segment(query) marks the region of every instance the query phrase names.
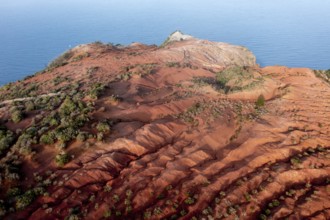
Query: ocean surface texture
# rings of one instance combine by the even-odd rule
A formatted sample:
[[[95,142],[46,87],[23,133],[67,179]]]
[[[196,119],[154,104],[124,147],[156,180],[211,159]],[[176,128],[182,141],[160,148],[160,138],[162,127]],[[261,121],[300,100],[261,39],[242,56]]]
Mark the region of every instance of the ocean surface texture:
[[[79,44],[98,41],[126,44],[136,41],[148,44],[161,44],[169,34],[178,29],[195,37],[247,46],[257,57],[257,61],[261,66],[272,65],[285,65],[291,67],[307,67],[317,69],[330,69],[330,0],[274,0],[270,1],[260,0],[179,0],[121,0],[58,0],[54,1],[36,0],[2,0],[0,4],[0,85],[20,79],[42,69],[53,59],[66,50]]]

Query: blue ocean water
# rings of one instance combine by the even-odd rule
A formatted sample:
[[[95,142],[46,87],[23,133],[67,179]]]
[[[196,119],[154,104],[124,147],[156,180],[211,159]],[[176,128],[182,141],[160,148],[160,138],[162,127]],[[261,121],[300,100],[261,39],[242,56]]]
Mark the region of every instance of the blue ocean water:
[[[274,0],[270,1],[260,0],[188,0],[120,0],[58,0],[54,1],[36,0],[0,0],[0,85],[20,79],[42,69],[53,59],[66,50],[79,44],[97,41],[125,44],[129,44],[134,41],[149,44],[161,44],[167,36],[175,30],[180,30],[195,37],[247,46],[257,57],[257,61],[261,66],[272,65],[284,65],[292,67],[307,67],[317,69],[330,69],[330,1],[324,0]]]

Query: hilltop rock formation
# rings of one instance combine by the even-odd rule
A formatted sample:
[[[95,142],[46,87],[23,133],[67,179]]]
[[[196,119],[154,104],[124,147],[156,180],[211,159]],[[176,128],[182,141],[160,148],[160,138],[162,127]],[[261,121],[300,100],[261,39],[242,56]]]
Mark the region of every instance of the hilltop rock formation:
[[[1,191],[0,214],[6,219],[231,219],[330,219],[330,124],[328,120],[330,113],[330,85],[312,70],[304,68],[290,68],[278,66],[261,68],[255,63],[255,56],[247,49],[243,47],[197,39],[175,31],[161,47],[138,44],[122,47],[97,43],[79,46],[63,54],[43,71],[21,81],[0,88],[0,123]]]
[[[169,37],[163,44],[164,49],[156,51],[155,53],[162,58],[162,61],[184,62],[197,64],[209,68],[222,68],[225,66],[233,65],[246,66],[256,66],[256,59],[252,52],[245,47],[232,45],[226,43],[212,42],[205,40],[197,39],[189,35],[185,35],[178,31],[177,31],[172,34]]]

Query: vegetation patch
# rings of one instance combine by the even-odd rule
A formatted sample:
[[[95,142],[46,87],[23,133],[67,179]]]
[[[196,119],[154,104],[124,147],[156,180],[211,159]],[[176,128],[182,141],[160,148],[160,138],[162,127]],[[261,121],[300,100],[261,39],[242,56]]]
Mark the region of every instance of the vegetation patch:
[[[248,67],[234,66],[232,66],[227,68],[220,72],[216,73],[216,80],[218,84],[219,87],[226,93],[241,91],[248,89],[251,89],[261,84],[264,80],[261,76],[259,77],[254,77],[253,71]]]
[[[314,72],[315,76],[316,76],[322,79],[328,83],[330,84],[330,69],[326,70],[314,70]]]
[[[125,81],[129,80],[134,75],[136,75],[142,77],[150,74],[154,74],[156,71],[157,63],[146,63],[144,64],[139,64],[131,65],[124,67],[122,71],[123,73],[117,76],[117,79]]]
[[[263,95],[261,93],[257,99],[255,103],[257,109],[262,108],[265,104],[265,99]]]
[[[58,166],[63,166],[70,161],[71,157],[66,153],[64,152],[59,153],[57,156],[56,154],[55,161]]]
[[[82,54],[80,54],[72,58],[72,61],[75,62],[81,61],[83,59],[90,56],[91,55],[87,52],[86,52]]]
[[[89,90],[88,94],[92,99],[98,99],[103,93],[107,87],[107,86],[101,83],[96,83],[92,85],[90,91]]]
[[[195,119],[193,119],[205,110],[206,106],[199,102],[197,102],[197,103],[190,107],[184,112],[179,114],[177,117],[181,119],[186,122],[190,123],[194,123],[195,121]]]
[[[1,91],[0,97],[0,101],[2,101],[20,98],[29,97],[33,97],[37,95],[37,92],[39,88],[39,85],[36,83],[23,84],[23,83],[10,83],[0,88],[0,93]]]
[[[52,62],[51,61],[47,67],[48,70],[51,70],[65,65],[68,64],[69,60],[73,55],[73,52],[69,50],[69,51],[66,52],[62,54],[54,60]]]
[[[167,62],[166,65],[167,67],[174,68],[180,68],[181,66],[182,65],[178,62]]]

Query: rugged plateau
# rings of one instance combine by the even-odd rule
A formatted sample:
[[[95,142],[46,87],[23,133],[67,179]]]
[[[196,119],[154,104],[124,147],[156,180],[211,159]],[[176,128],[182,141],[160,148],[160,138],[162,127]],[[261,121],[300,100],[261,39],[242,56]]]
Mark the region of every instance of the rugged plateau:
[[[66,52],[55,60],[44,70],[17,82],[0,87],[0,218],[9,219],[232,219],[330,219],[330,102],[329,72],[300,68],[288,68],[283,66],[259,67],[252,52],[243,47],[197,39],[176,31],[160,46],[135,43],[128,46],[113,45],[97,42],[76,47]]]

